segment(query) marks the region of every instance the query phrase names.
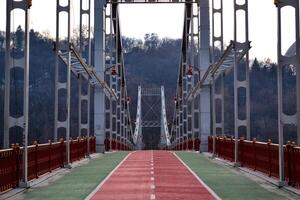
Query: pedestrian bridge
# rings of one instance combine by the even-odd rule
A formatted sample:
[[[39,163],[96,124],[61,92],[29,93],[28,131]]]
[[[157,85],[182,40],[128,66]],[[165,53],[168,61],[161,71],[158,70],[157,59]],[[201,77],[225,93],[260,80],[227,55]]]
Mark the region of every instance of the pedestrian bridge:
[[[260,173],[250,175],[246,168],[237,169],[219,159],[211,159],[211,155],[185,151],[169,152],[171,151],[148,150],[150,151],[124,151],[112,152],[104,154],[93,154],[90,159],[86,159],[72,164],[72,169],[53,170],[50,174],[45,175],[31,182],[32,186],[29,190],[19,189],[12,190],[1,196],[5,199],[28,199],[32,200],[39,199],[125,199],[131,200],[168,199],[201,199],[205,200],[212,199],[253,199],[253,197],[260,200],[269,199],[279,200],[286,199],[299,199],[299,196],[286,190],[279,189],[274,183],[275,179],[260,178]]]
[[[278,25],[278,54],[277,84],[278,120],[278,145],[268,141],[259,141],[253,137],[250,121],[251,112],[249,51],[251,50],[251,41],[249,41],[248,0],[241,1],[233,0],[233,35],[228,45],[224,46],[223,29],[223,0],[86,0],[74,1],[68,0],[63,3],[57,0],[56,11],[56,36],[53,46],[55,72],[53,78],[55,86],[54,105],[54,132],[47,143],[29,142],[28,137],[30,93],[29,77],[31,56],[30,47],[30,12],[35,5],[33,0],[6,0],[6,7],[4,121],[3,150],[0,150],[0,199],[94,199],[117,200],[204,199],[300,199],[300,189],[300,137],[300,107],[300,76],[297,72],[300,65],[299,0],[274,0],[274,8],[278,14],[276,21]],[[137,99],[135,119],[131,118],[130,107],[131,99],[128,94],[122,42],[119,9],[119,4],[161,4],[184,4],[184,18],[180,59],[172,119],[168,119],[164,85],[159,88],[137,88]],[[295,54],[283,56],[281,43],[285,38],[283,32],[282,10],[287,7],[294,9]],[[292,114],[284,109],[285,104],[283,88],[284,82],[283,72],[286,66],[294,67],[296,75],[296,106]],[[225,113],[225,79],[230,73],[233,80],[234,131],[228,135],[224,130],[226,124]],[[22,70],[22,113],[15,113],[11,80],[15,69]],[[15,53],[14,22],[13,10],[23,10],[24,31],[21,52]],[[145,128],[159,128],[159,143],[156,150],[145,150]],[[76,3],[80,8],[79,42],[73,42],[71,25],[74,15],[71,8]],[[71,96],[71,78],[74,76],[78,85],[78,109],[71,112],[71,103],[75,101]],[[78,115],[78,139],[70,138],[71,115]],[[287,141],[288,130],[285,126],[292,126],[297,129],[296,141]],[[17,127],[22,135],[22,144],[12,140],[11,133]],[[66,39],[61,34],[63,28],[67,32]],[[158,101],[146,101],[149,97]]]

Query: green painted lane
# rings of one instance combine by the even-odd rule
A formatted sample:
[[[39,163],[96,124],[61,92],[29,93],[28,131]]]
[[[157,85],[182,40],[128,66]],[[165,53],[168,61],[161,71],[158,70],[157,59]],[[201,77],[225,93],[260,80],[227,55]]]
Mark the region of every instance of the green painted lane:
[[[263,187],[258,183],[250,179],[228,166],[225,166],[215,163],[211,160],[203,155],[189,152],[176,152],[177,155],[198,175],[221,199],[226,200],[267,200],[265,199],[279,200],[290,199],[288,198]]]
[[[71,169],[71,172],[67,174],[63,177],[47,186],[43,187],[40,187],[28,190],[24,195],[22,199],[39,200],[47,199],[48,200],[76,200],[83,199],[90,194],[107,175],[125,158],[128,152],[118,152],[106,154],[96,159],[92,160],[87,164]]]

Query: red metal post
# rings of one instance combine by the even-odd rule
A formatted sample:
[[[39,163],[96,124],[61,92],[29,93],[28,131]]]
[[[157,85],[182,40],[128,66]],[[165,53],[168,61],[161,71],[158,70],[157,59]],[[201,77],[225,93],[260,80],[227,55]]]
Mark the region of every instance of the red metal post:
[[[80,137],[77,137],[77,159],[75,160],[79,160],[81,156],[80,154],[81,142]]]
[[[21,176],[20,171],[20,165],[19,161],[20,157],[20,149],[19,144],[14,144],[16,145],[13,145],[15,160],[16,164],[15,162],[16,170],[16,185],[18,188],[19,184],[19,181]]]
[[[35,168],[35,172],[34,175],[35,173],[35,178],[38,178],[38,145],[37,141],[34,141],[35,149],[34,160],[35,160],[34,164],[35,162],[35,167],[34,170]]]
[[[291,186],[300,188],[299,172],[297,171],[297,167],[296,163],[298,159],[298,162],[299,162],[300,158],[300,154],[297,154],[296,146],[294,142],[293,141],[291,151],[291,155],[292,161],[291,159],[292,173],[292,182]],[[299,165],[300,163],[298,163]],[[299,171],[299,168],[298,169]]]
[[[240,139],[240,148],[239,148],[241,153],[240,154],[240,160],[239,161],[241,165],[242,168],[243,166],[244,162],[243,164],[244,158],[244,144],[243,146],[244,142],[244,138],[242,136]]]
[[[291,143],[289,140],[288,143],[286,145],[286,153],[287,157],[286,162],[287,160],[287,166],[288,184],[291,185],[291,184],[293,180],[292,180],[291,165]]]
[[[272,162],[271,151],[270,147],[271,149],[271,143],[272,143],[270,139],[269,138],[267,145],[268,149],[267,147],[268,151],[268,157],[269,171],[269,177],[271,177],[272,173]]]
[[[232,150],[231,159],[233,163],[235,156],[235,149],[233,148],[231,148]],[[231,144],[234,144],[235,141],[233,139],[233,137],[231,137]],[[235,138],[235,140],[238,139],[239,138]],[[230,147],[233,145],[228,146]]]
[[[49,145],[48,152],[48,171],[50,172],[52,171],[51,167],[52,169],[51,164],[51,160],[52,146],[52,141],[50,140],[48,140]]]
[[[64,167],[64,141],[61,137],[60,141],[61,145],[61,149],[60,147],[61,151],[60,149],[61,155],[61,167]]]
[[[253,138],[252,143],[253,154],[254,160],[254,171],[256,171],[257,167],[256,152],[256,147],[255,142],[256,144],[256,138]]]

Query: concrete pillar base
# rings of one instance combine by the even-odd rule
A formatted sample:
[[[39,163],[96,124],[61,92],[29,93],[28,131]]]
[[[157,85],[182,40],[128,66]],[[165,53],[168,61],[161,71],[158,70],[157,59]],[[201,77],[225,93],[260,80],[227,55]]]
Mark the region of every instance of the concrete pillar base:
[[[279,181],[278,183],[278,187],[281,188],[288,185],[289,184],[285,181]]]
[[[31,186],[29,182],[25,182],[21,181],[19,184],[19,187],[22,188],[30,188]]]
[[[96,147],[96,152],[99,153],[105,153],[105,145],[103,144],[97,144]]]
[[[71,169],[73,167],[69,164],[64,164],[64,168],[69,169]]]
[[[235,162],[234,161],[233,166],[237,168],[241,166],[240,162]]]

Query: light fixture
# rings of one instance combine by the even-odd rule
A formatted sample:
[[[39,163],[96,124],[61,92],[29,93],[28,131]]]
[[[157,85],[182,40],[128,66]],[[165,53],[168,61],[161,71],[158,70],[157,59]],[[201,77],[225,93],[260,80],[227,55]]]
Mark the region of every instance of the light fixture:
[[[187,77],[190,78],[193,76],[193,70],[192,66],[189,66],[189,67],[186,73]]]
[[[129,97],[127,97],[127,104],[129,104],[131,100],[131,98]]]
[[[112,66],[111,73],[112,77],[115,78],[118,74],[115,66]]]

